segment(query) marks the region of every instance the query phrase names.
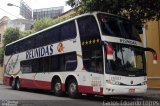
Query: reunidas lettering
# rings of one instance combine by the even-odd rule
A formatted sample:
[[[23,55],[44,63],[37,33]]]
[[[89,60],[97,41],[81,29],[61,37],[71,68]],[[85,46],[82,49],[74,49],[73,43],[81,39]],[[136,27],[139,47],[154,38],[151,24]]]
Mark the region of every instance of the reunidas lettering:
[[[121,44],[122,43],[134,45],[136,45],[138,44],[134,41],[133,41],[126,39],[120,39]]]
[[[29,60],[27,59],[32,59],[46,56],[53,55],[53,45],[49,45],[47,46],[46,46],[34,49],[26,51],[26,59]]]

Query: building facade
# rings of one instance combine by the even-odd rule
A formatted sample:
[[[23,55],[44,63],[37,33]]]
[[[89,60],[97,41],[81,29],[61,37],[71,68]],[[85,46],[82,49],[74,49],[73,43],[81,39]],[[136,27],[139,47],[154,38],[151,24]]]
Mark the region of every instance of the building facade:
[[[33,21],[32,20],[22,19],[13,19],[15,20],[10,20],[8,23],[8,27],[15,28],[17,28],[21,31],[29,30],[33,24]]]
[[[62,6],[58,7],[46,8],[37,9],[34,9],[33,12],[33,20],[36,20],[41,19],[46,17],[53,18],[54,18],[60,15],[64,12],[64,7]]]
[[[5,32],[6,28],[7,29],[9,18],[6,16],[5,16],[1,19],[0,20],[0,48],[3,47],[3,36]]]
[[[22,0],[20,2],[20,15],[24,17],[25,19],[32,20],[32,9],[33,8],[29,7],[29,5],[28,5]]]
[[[3,38],[5,31],[6,31],[9,19],[7,16],[5,16],[1,19],[0,20],[0,48],[4,47],[3,46]],[[3,68],[0,64],[0,85],[2,83],[3,79]]]
[[[146,46],[149,47],[154,48],[152,49],[156,50],[158,58],[158,64],[156,64],[156,65],[152,63],[152,54],[148,52],[146,55],[147,55],[147,66],[148,82],[148,87],[151,88],[156,88],[160,89],[160,21],[148,21],[150,22],[146,23],[145,27],[146,29],[146,39],[143,41],[146,41]]]

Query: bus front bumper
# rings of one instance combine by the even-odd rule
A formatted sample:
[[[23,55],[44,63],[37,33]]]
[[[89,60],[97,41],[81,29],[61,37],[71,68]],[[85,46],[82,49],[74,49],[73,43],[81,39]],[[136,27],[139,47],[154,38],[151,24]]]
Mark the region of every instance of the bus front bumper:
[[[146,93],[147,91],[147,85],[137,86],[126,86],[114,85],[110,85],[106,87],[104,87],[103,91],[103,95],[113,95],[128,94],[133,94]]]

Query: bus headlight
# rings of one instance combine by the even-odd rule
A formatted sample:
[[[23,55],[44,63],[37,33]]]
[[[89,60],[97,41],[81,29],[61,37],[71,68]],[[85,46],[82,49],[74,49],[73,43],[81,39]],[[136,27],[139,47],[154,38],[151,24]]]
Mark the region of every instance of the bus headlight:
[[[147,84],[147,81],[145,81],[140,84],[145,85]]]

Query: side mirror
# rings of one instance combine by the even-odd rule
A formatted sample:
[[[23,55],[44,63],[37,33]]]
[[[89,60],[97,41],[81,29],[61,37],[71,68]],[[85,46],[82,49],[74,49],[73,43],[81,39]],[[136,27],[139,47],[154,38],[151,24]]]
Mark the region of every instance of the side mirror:
[[[148,51],[152,52],[153,58],[153,64],[157,64],[157,60],[158,60],[157,58],[157,54],[155,50],[151,48],[144,48],[144,51]]]
[[[101,42],[102,45],[104,45],[106,56],[108,60],[114,60],[114,58],[113,54],[114,50],[112,44],[108,42],[104,41],[106,42]]]
[[[105,44],[107,58],[109,60],[113,60],[114,58],[113,53],[113,49],[112,44],[107,44],[106,46]]]

